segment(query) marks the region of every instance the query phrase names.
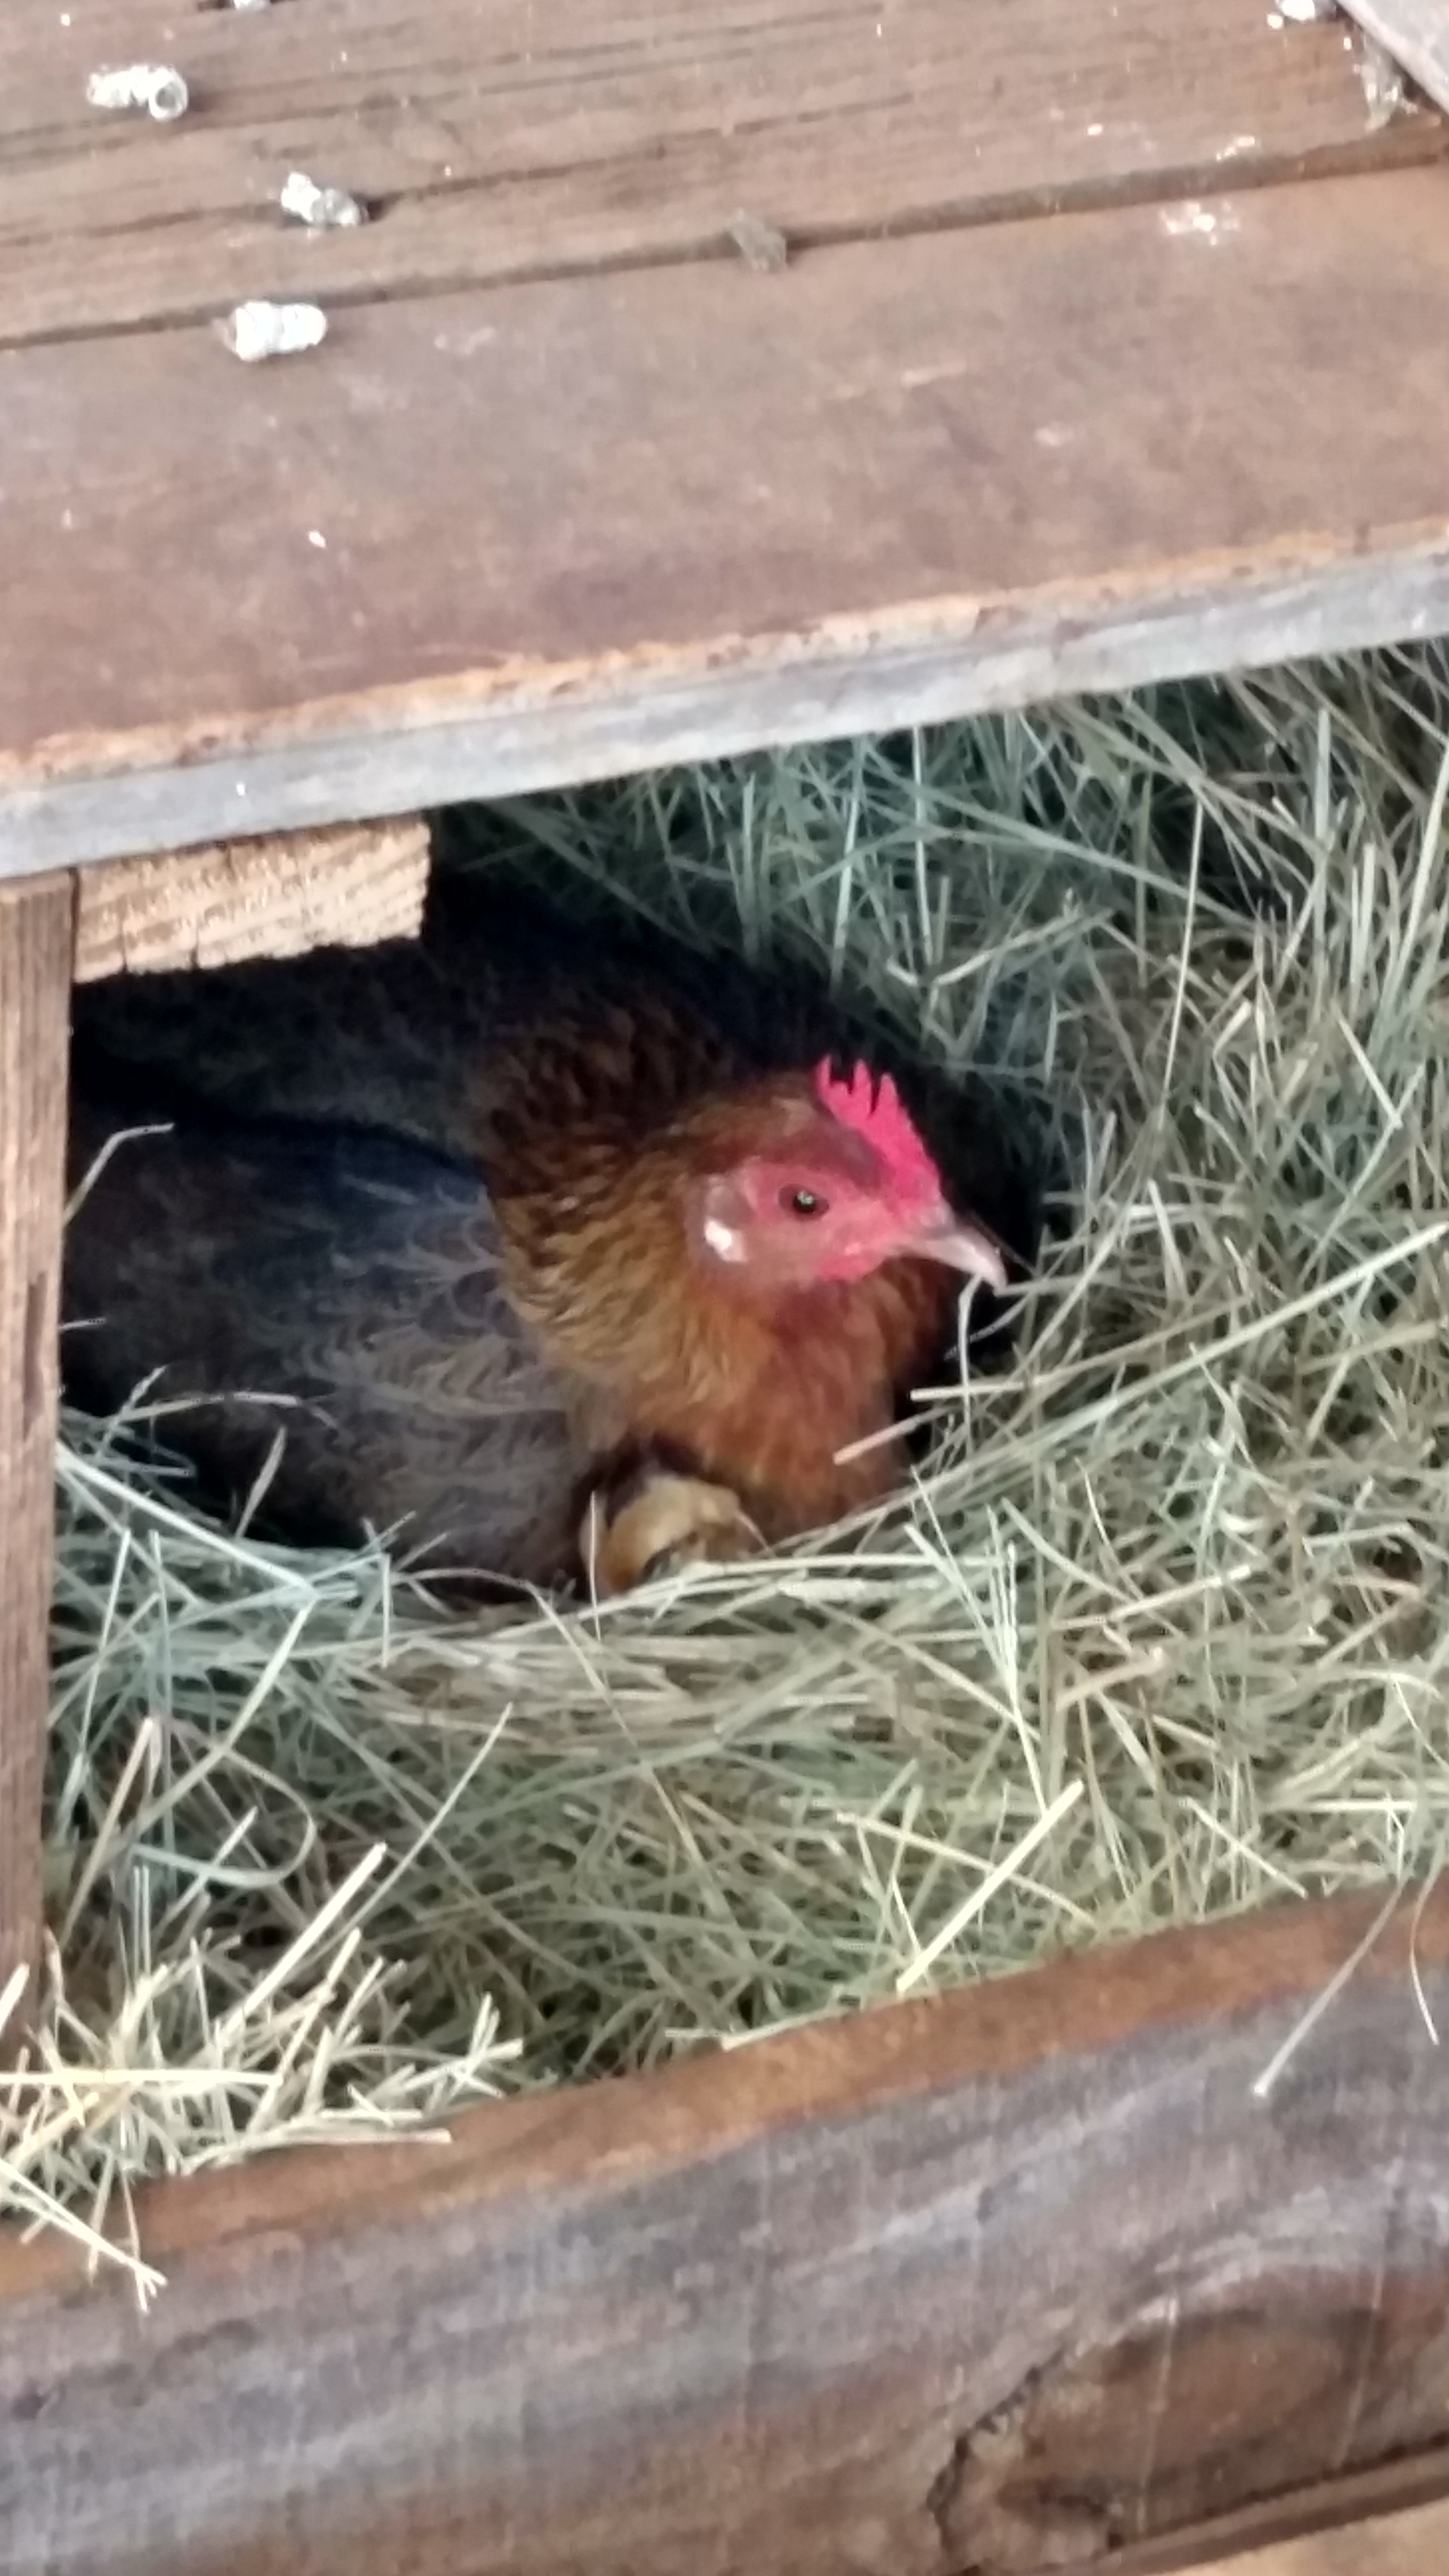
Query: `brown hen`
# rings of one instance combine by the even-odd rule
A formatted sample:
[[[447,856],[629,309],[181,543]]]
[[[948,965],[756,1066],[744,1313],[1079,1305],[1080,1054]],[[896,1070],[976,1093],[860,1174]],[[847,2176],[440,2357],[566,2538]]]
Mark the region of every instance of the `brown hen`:
[[[153,1370],[164,1395],[208,1400],[171,1418],[172,1436],[226,1489],[245,1487],[280,1429],[286,1434],[269,1499],[279,1525],[303,1537],[402,1523],[414,1541],[499,1574],[543,1582],[576,1573],[580,1504],[591,1483],[606,1496],[603,1535],[661,1477],[728,1489],[739,1510],[699,1502],[696,1548],[674,1482],[656,1548],[644,1528],[609,1579],[628,1581],[659,1555],[718,1553],[811,1528],[890,1491],[905,1457],[889,1429],[952,1340],[962,1278],[1005,1287],[1008,1258],[1031,1253],[1031,1198],[1011,1139],[976,1097],[930,1085],[806,975],[754,972],[622,926],[598,946],[531,896],[443,880],[418,945],[97,988],[79,999],[72,1177],[120,1127],[161,1120],[171,1133],[130,1139],[111,1154],[72,1222],[66,1286],[68,1376],[80,1401],[112,1410]]]

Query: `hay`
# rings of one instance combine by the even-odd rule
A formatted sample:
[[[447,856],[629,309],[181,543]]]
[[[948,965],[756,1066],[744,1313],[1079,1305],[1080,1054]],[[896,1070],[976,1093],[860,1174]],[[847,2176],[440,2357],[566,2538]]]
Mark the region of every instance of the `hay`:
[[[348,1556],[287,1553],[209,1524],[174,1471],[136,1464],[126,1424],[65,1426],[48,1881],[56,1944],[41,2038],[0,2094],[0,2198],[135,2257],[125,2217],[136,2181],[287,2143],[434,2123],[480,2092],[633,2066],[885,1996],[1016,1970],[1061,1950],[1324,1890],[1402,1882],[1435,1866],[1449,1822],[1445,1472],[1449,1457],[1445,1137],[1449,1056],[1449,666],[1437,650],[759,761],[506,810],[468,828],[477,853],[522,852],[592,903],[604,884],[697,935],[783,933],[871,976],[884,1004],[944,1059],[981,1061],[1049,1109],[1072,1178],[1011,1365],[939,1394],[939,1445],[911,1498],[852,1531],[597,1612],[449,1622],[373,1548]]]

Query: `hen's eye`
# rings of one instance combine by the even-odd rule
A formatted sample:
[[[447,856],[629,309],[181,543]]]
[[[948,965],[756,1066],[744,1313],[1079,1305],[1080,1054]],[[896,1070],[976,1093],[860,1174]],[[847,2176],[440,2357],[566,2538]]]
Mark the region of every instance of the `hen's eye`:
[[[818,1217],[828,1212],[829,1201],[817,1192],[804,1187],[798,1187],[781,1192],[781,1204],[786,1212],[805,1219]]]

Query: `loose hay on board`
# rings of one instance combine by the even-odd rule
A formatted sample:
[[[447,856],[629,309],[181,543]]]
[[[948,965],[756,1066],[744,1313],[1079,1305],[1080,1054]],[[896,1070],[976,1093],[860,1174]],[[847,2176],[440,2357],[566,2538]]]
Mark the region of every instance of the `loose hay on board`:
[[[0,2092],[0,2199],[134,2257],[124,2217],[135,2182],[281,2144],[435,2122],[479,2092],[638,2064],[885,1995],[1020,1968],[1056,1951],[1293,1895],[1409,1878],[1434,1867],[1449,1821],[1446,1727],[1449,1197],[1443,1162],[1449,1056],[1449,665],[1439,649],[743,763],[451,822],[473,865],[521,854],[591,904],[605,887],[703,937],[781,935],[858,969],[929,1047],[1026,1087],[1054,1120],[1070,1180],[1012,1364],[940,1395],[939,1444],[912,1497],[846,1535],[580,1616],[443,1618],[378,1549],[310,1557],[208,1523],[173,1470],[135,1463],[128,1424],[68,1422],[62,1459],[48,1882],[55,1946],[40,2039]]]

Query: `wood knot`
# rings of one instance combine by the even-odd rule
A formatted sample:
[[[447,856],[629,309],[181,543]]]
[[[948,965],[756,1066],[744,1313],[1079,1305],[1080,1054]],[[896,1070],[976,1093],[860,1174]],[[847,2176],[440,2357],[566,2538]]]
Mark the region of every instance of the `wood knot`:
[[[1207,2518],[1214,2512],[1323,2475],[1339,2428],[1349,2421],[1376,2318],[1373,2306],[1352,2306],[1295,2318],[1255,2311],[1136,2323],[1112,2343],[1055,2359],[1034,2372],[1004,2404],[962,2436],[928,2499],[951,2576],[1032,2576],[1089,2563],[1114,2548]]]

